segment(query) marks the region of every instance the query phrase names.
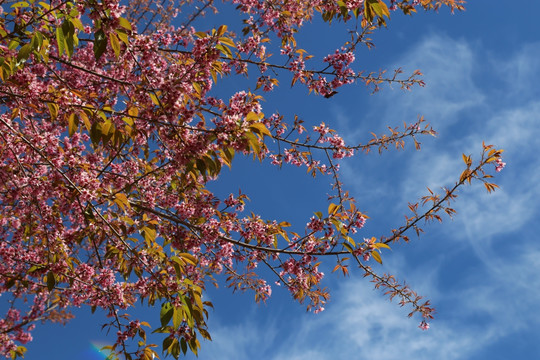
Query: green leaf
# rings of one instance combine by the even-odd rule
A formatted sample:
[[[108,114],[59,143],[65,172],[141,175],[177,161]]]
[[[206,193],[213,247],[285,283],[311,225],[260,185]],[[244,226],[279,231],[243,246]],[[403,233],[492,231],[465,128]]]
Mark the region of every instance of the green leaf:
[[[356,246],[356,244],[354,240],[350,237],[346,235],[345,234],[344,239],[348,242],[353,246]]]
[[[167,325],[171,319],[174,313],[174,309],[173,305],[169,302],[165,302],[162,306],[160,313],[160,320],[161,324],[163,327]]]
[[[17,63],[22,63],[26,62],[32,50],[32,44],[28,43],[21,47],[17,56]]]
[[[353,248],[350,244],[346,243],[341,244],[351,253],[354,253],[354,249]]]
[[[101,124],[97,122],[94,122],[91,127],[90,132],[90,137],[94,145],[97,146],[101,140],[102,135],[101,130]]]
[[[47,287],[49,291],[52,291],[54,288],[56,284],[56,280],[53,272],[51,271],[49,271],[47,275]]]
[[[182,307],[184,311],[185,318],[187,322],[190,327],[194,327],[194,323],[193,314],[194,313],[192,304],[189,298],[182,297],[182,303],[183,303]]]
[[[171,350],[170,352],[172,356],[176,359],[178,359],[180,354],[180,346],[178,341],[179,340],[175,338],[172,345]]]
[[[217,36],[219,37],[223,35],[227,30],[227,25],[222,25],[218,28],[217,32]]]
[[[199,345],[199,344],[198,340],[194,337],[192,337],[188,342],[188,344],[192,352],[193,352],[196,356],[198,351]]]
[[[372,22],[376,14],[381,20],[385,16],[389,18],[390,16],[389,9],[383,1],[379,0],[367,0],[364,5],[365,15],[364,15],[367,21]],[[384,19],[383,22],[384,24]]]
[[[10,289],[15,283],[15,279],[11,278],[5,282],[4,286],[6,289]]]
[[[173,317],[173,326],[175,330],[179,328],[181,325],[183,321],[183,311],[180,309],[174,308]]]
[[[187,353],[187,344],[184,338],[181,338],[180,343],[181,349],[184,355]]]
[[[21,346],[17,346],[15,350],[12,350],[10,351],[11,359],[15,359],[19,357],[24,358],[24,355],[27,350],[25,347]]]
[[[232,47],[236,48],[234,41],[232,39],[225,37],[221,37],[218,42],[226,45]]]
[[[61,27],[68,57],[71,58],[73,54],[75,44],[76,46],[78,42],[78,40],[75,36],[75,31],[74,26],[71,21],[64,21]]]
[[[94,48],[93,48],[96,61],[100,59],[102,55],[105,51],[107,46],[107,40],[104,31],[101,29],[95,33],[95,37]]]
[[[248,132],[245,135],[246,138],[248,142],[249,147],[251,148],[254,154],[254,156],[257,155],[259,155],[261,151],[261,149],[259,141],[255,135],[252,134],[254,133]]]
[[[76,18],[75,18],[70,19],[70,20],[74,27],[81,31],[84,31],[84,26],[80,19]]]
[[[17,40],[19,39],[12,39],[8,45],[8,49],[11,50],[13,50],[17,48],[20,44],[21,43]]]
[[[125,211],[126,206],[128,208],[130,208],[131,207],[127,197],[125,194],[121,193],[117,193],[115,196],[115,198],[114,202]]]
[[[163,347],[163,351],[168,350],[171,346],[173,342],[174,338],[172,337],[167,337],[163,340],[162,347]]]
[[[61,28],[63,27],[57,27],[56,30],[56,36],[58,51],[58,56],[61,56],[65,51],[66,46],[66,42],[63,29]]]
[[[82,119],[85,126],[88,131],[90,131],[92,127],[92,125],[88,116],[86,112],[86,111],[90,111],[88,110],[84,111],[79,112],[79,115],[81,119]]]

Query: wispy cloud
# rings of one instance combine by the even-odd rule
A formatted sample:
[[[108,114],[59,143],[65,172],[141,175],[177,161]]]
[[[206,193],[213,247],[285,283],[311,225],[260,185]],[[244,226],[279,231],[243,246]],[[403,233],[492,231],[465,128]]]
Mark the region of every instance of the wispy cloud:
[[[405,167],[390,169],[400,174],[391,181],[382,182],[362,180],[362,188],[376,187],[376,193],[398,193],[403,195],[400,201],[417,199],[425,191],[424,184],[434,188],[453,185],[463,168],[460,153],[480,155],[482,140],[504,149],[508,167],[494,180],[502,186],[495,194],[487,195],[480,184],[461,192],[457,205],[459,213],[455,221],[448,226],[443,224],[437,234],[451,240],[460,239],[468,241],[452,253],[435,254],[435,260],[418,270],[418,265],[406,260],[400,273],[418,283],[428,270],[433,275],[424,281],[424,288],[444,310],[429,333],[419,334],[413,328],[415,324],[404,317],[403,311],[381,301],[380,295],[369,291],[369,284],[358,282],[347,283],[337,295],[337,301],[322,319],[303,326],[302,331],[317,334],[321,328],[332,335],[317,347],[318,359],[333,353],[339,358],[349,356],[383,359],[409,358],[424,359],[467,359],[476,352],[480,353],[501,339],[521,330],[537,331],[540,326],[540,316],[531,316],[540,298],[540,285],[537,275],[540,271],[540,248],[537,244],[539,225],[533,220],[540,215],[540,189],[536,186],[540,173],[536,152],[540,149],[540,103],[528,96],[519,97],[519,93],[534,94],[540,69],[537,63],[540,45],[524,46],[521,52],[505,59],[493,59],[488,63],[481,63],[482,55],[475,52],[467,41],[432,34],[397,62],[410,69],[421,68],[424,72],[428,85],[409,94],[393,92],[378,97],[377,109],[385,109],[378,121],[390,124],[413,118],[420,112],[430,120],[441,135],[436,141],[428,141],[421,153],[408,156]],[[463,258],[482,260],[464,279],[454,279],[451,295],[445,289],[450,283],[439,279],[446,273],[459,273]],[[482,69],[482,73],[505,77],[493,81],[507,84],[504,92],[482,86],[482,80],[476,71],[479,66],[493,66],[492,71]],[[358,183],[364,176],[364,169],[356,168],[354,163],[347,163],[344,168],[345,182]],[[292,354],[302,354],[306,345],[295,350]]]
[[[418,321],[407,319],[406,310],[389,302],[364,279],[357,277],[344,280],[333,294],[333,301],[324,313],[317,316],[295,314],[282,321],[257,323],[252,320],[244,320],[234,324],[218,324],[213,327],[214,344],[205,344],[204,359],[232,358],[239,359],[373,359],[382,360],[407,359],[431,359],[452,360],[480,358],[501,339],[510,338],[519,331],[540,332],[540,315],[536,310],[540,297],[540,245],[538,241],[540,208],[540,188],[536,187],[540,173],[536,152],[540,149],[540,104],[530,96],[519,97],[520,93],[535,94],[533,79],[538,79],[540,47],[536,45],[522,47],[522,51],[507,58],[481,62],[482,56],[467,41],[431,34],[396,62],[410,70],[423,69],[428,86],[408,93],[386,90],[373,99],[373,107],[378,110],[377,124],[399,125],[402,121],[413,122],[419,113],[424,114],[441,134],[435,141],[426,141],[421,153],[410,152],[343,164],[344,181],[358,199],[366,201],[359,207],[368,209],[371,201],[384,195],[401,204],[414,200],[424,193],[426,185],[436,189],[441,186],[451,186],[463,169],[461,152],[478,156],[483,140],[506,150],[504,154],[508,166],[495,180],[502,186],[495,194],[487,195],[480,184],[463,190],[456,204],[459,213],[453,222],[430,228],[441,242],[420,245],[411,251],[407,246],[386,254],[384,270],[407,279],[414,289],[432,299],[439,311],[430,331],[424,332],[417,329]],[[506,92],[484,87],[477,71],[480,66],[493,68],[480,72],[501,77],[492,81],[507,86]],[[342,127],[352,129],[354,123],[347,124],[347,112],[337,112]],[[352,141],[362,133],[350,130],[346,132]],[[383,211],[382,205],[378,203],[371,206]],[[430,249],[419,255],[423,245]]]
[[[417,323],[404,316],[404,311],[394,304],[381,300],[381,294],[375,291],[365,279],[352,279],[344,284],[336,294],[337,301],[328,312],[315,319],[302,322],[298,328],[295,336],[287,342],[289,346],[283,346],[273,359],[346,359],[350,358],[365,359],[372,358],[380,360],[401,359],[464,359],[487,343],[493,335],[493,331],[485,331],[478,335],[478,329],[462,326],[458,329],[451,323],[439,322],[427,332],[423,332],[416,327]]]

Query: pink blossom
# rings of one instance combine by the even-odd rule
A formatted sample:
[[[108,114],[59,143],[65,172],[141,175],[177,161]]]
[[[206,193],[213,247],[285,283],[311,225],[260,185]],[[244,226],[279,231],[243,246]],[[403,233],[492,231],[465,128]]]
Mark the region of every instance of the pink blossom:
[[[501,158],[498,158],[496,161],[496,172],[498,172],[502,171],[502,170],[506,165],[505,161],[504,163]]]

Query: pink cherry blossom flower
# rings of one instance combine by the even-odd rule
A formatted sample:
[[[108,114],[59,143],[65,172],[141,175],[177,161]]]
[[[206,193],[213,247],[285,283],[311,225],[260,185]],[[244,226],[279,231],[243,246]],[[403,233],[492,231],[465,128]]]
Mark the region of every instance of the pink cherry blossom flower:
[[[424,320],[422,320],[422,321],[418,327],[422,330],[424,331],[429,329],[430,327],[429,323],[428,323]]]
[[[496,172],[498,172],[502,171],[502,170],[506,165],[505,161],[504,163],[501,158],[498,158],[496,161]]]

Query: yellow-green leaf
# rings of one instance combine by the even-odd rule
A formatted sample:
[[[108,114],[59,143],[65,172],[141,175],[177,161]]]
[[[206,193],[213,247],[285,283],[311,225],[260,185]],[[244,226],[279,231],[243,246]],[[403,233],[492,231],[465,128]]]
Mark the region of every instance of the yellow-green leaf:
[[[147,241],[151,242],[155,240],[157,234],[155,229],[152,229],[148,227],[144,226],[141,230],[142,234],[146,241]]]
[[[347,241],[353,246],[356,246],[356,244],[354,240],[349,236],[345,235],[344,238]]]
[[[133,126],[134,122],[132,118],[128,117],[123,117],[122,119],[125,123],[131,127]]]
[[[265,125],[263,123],[257,122],[258,123],[254,123],[249,126],[250,130],[251,130],[263,136],[273,137],[272,136],[272,135]]]
[[[114,126],[110,120],[107,120],[106,122],[102,124],[101,131],[104,137],[108,135],[114,131]]]
[[[188,253],[182,253],[178,255],[178,256],[182,258],[187,262],[194,266],[197,265],[198,261],[196,257]]]
[[[115,201],[124,211],[126,207],[129,208],[130,208],[130,204],[126,195],[122,193],[117,193],[115,196]]]
[[[72,18],[71,21],[75,28],[76,27],[78,30],[83,31],[84,31],[84,26],[80,19],[76,18]]]
[[[127,45],[129,45],[129,39],[128,34],[124,31],[126,30],[120,29],[116,29],[116,31],[115,31],[119,39]]]
[[[56,36],[58,51],[58,56],[60,56],[64,53],[65,49],[65,41],[64,34],[61,27],[57,27],[56,30]]]
[[[197,82],[193,82],[192,85],[197,94],[200,95],[202,90],[200,84]]]
[[[160,313],[160,321],[162,326],[166,326],[168,324],[172,317],[174,312],[174,308],[172,304],[168,302],[163,304]]]
[[[122,17],[120,17],[118,18],[119,24],[120,26],[128,30],[132,30],[132,27],[129,21],[126,19]]]
[[[375,261],[376,261],[381,264],[382,264],[382,260],[380,254],[378,252],[374,251],[371,254]]]
[[[160,106],[160,103],[158,98],[155,93],[150,92],[149,95],[152,101],[155,105]]]
[[[39,6],[40,5],[48,11],[50,10],[50,5],[45,2],[39,2]]]
[[[235,47],[236,47],[234,41],[232,39],[225,37],[221,37],[218,42],[228,46]]]
[[[227,29],[227,25],[221,25],[218,30],[217,32],[217,36],[221,36],[225,33]]]
[[[91,131],[90,130],[92,126],[90,121],[85,111],[81,111],[79,114],[80,118],[82,119],[85,126],[87,130],[87,131]]]
[[[249,146],[255,154],[259,155],[261,150],[259,141],[256,136],[249,132],[248,131],[245,135],[248,141]]]
[[[172,320],[173,318],[173,325],[174,329],[178,329],[182,323],[184,315],[182,308],[174,308],[173,315]]]
[[[112,48],[115,54],[116,58],[118,58],[120,54],[120,43],[118,38],[115,33],[111,32],[109,34],[109,41]]]
[[[264,115],[259,113],[260,114],[258,114],[254,112],[249,112],[251,113],[248,113],[245,120],[248,122],[255,122],[260,120]]]
[[[48,106],[51,117],[51,119],[55,120],[57,118],[59,109],[58,105],[54,103],[48,102],[47,101],[47,106]]]
[[[139,111],[137,107],[133,106],[128,109],[128,114],[133,117],[137,117],[139,113]]]
[[[20,48],[17,57],[17,62],[20,63],[25,62],[28,58],[32,49],[32,45],[29,43],[27,44],[26,44]]]
[[[71,136],[77,131],[79,124],[79,119],[76,113],[72,113],[69,115],[68,122],[68,132],[69,136]]]
[[[354,253],[354,249],[353,248],[350,244],[346,243],[342,243],[342,244],[350,253]]]
[[[328,208],[328,214],[330,215],[334,215],[337,211],[339,207],[339,206],[333,203],[331,203]]]
[[[381,242],[373,244],[374,247],[378,249],[382,248],[391,249],[387,244],[383,243],[379,243]]]

